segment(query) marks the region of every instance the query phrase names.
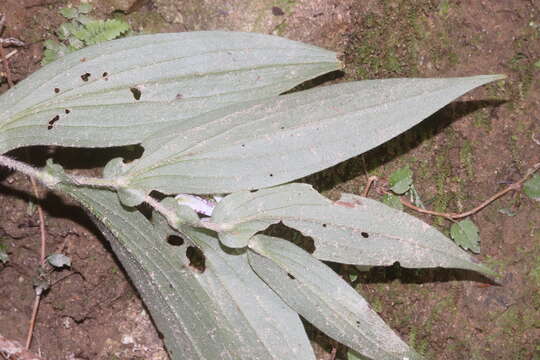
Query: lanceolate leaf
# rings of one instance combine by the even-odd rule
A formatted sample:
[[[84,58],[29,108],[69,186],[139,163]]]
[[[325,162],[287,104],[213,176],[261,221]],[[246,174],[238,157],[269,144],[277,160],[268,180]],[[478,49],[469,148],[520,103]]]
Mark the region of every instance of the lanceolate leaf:
[[[421,357],[412,350],[391,330],[362,297],[332,270],[302,249],[283,239],[261,235],[257,235],[250,240],[249,263],[256,273],[295,310],[307,320],[331,337],[370,358],[384,360],[420,359]]]
[[[112,191],[58,185],[59,189],[80,202],[97,220],[98,225],[105,235],[147,305],[158,328],[163,334],[166,345],[172,360],[189,359],[245,359],[285,359],[284,351],[294,351],[294,358],[310,360],[314,358],[308,341],[298,317],[250,271],[246,264],[245,255],[239,256],[216,251],[217,238],[193,231],[189,234],[192,239],[204,247],[205,254],[208,258],[205,271],[200,273],[190,268],[186,254],[187,242],[180,246],[173,246],[166,241],[168,234],[166,226],[154,226],[139,211],[129,211],[122,207]],[[243,294],[232,294],[235,285],[242,289]]]
[[[133,163],[124,176],[133,186],[148,192],[154,189],[167,193],[229,193],[241,190],[262,188],[287,182],[321,170],[366,151],[394,137],[413,126],[462,94],[476,87],[502,77],[497,75],[465,78],[433,79],[393,79],[353,82],[317,88],[264,101],[238,105],[185,121],[168,128],[160,130],[143,142],[145,152],[140,160]]]
[[[306,360],[315,358],[303,326],[297,313],[293,310],[255,274],[248,264],[247,253],[246,249],[236,252],[227,253],[220,246],[216,237],[198,230],[186,228],[185,232],[202,250],[206,259],[206,271],[210,271],[212,276],[201,276],[200,280],[203,287],[215,297],[216,301],[226,307],[236,303],[235,308],[223,313],[235,327],[236,331],[243,336],[250,337],[254,344],[249,351],[254,359],[263,356],[273,359],[280,360],[289,358]]]
[[[92,46],[66,56],[36,72],[0,97],[0,153],[26,145],[55,145],[85,147],[104,147],[137,143],[156,130],[187,118],[238,102],[278,95],[304,81],[340,67],[335,53],[309,45],[277,37],[252,33],[225,32],[213,31],[147,35],[130,37]]]
[[[350,264],[376,266],[384,266],[399,262],[402,267],[419,268],[441,267],[469,269],[489,274],[490,270],[480,264],[475,263],[474,259],[434,228],[412,216],[387,206],[374,200],[344,193],[340,200],[334,203],[320,195],[307,184],[290,184],[273,188],[263,189],[256,192],[242,192],[231,194],[220,201],[213,212],[211,220],[230,229],[219,234],[220,240],[230,247],[246,246],[251,236],[272,224],[280,222],[298,230],[314,239],[315,250],[313,254],[317,259]]]

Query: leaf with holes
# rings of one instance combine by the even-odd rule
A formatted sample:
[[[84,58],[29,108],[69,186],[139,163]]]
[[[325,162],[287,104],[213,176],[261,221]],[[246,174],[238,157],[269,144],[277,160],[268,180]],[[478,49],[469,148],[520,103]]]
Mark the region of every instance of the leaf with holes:
[[[302,249],[283,239],[261,235],[257,235],[250,240],[248,256],[251,267],[288,305],[308,321],[332,338],[365,355],[375,359],[401,360],[405,358],[414,359],[422,359],[398,337],[370,307],[367,302],[336,273]]]
[[[314,257],[323,260],[351,264],[375,266],[385,266],[399,262],[402,267],[417,268],[442,267],[467,269],[487,274],[493,274],[488,268],[475,262],[471,257],[433,227],[410,215],[394,209],[374,200],[344,193],[340,200],[334,203],[322,196],[309,185],[301,184],[290,184],[252,192],[247,191],[231,194],[220,201],[214,209],[210,220],[226,229],[218,234],[220,239],[227,247],[245,247],[253,235],[273,224],[280,222],[287,226],[298,230],[305,235],[313,238],[315,247]]]
[[[308,90],[263,101],[252,102],[221,109],[174,125],[157,131],[141,143],[145,150],[141,158],[128,166],[123,179],[129,186],[148,193],[154,189],[167,194],[186,193],[202,194],[225,193],[272,186],[290,181],[322,170],[383,143],[413,126],[462,94],[478,86],[502,78],[497,75],[463,78],[433,79],[389,79],[345,83]]]
[[[191,117],[238,102],[275,96],[311,78],[341,68],[335,53],[309,45],[273,36],[251,33],[209,31],[133,36],[84,48],[42,68],[0,97],[0,154],[18,147],[33,145],[55,145],[85,147],[105,147],[139,143],[157,129],[183,122]]]
[[[200,231],[186,229],[188,237],[203,249],[204,256],[208,259],[203,273],[193,270],[185,251],[194,244],[183,243],[179,247],[163,240],[174,231],[159,218],[154,227],[140,212],[123,208],[112,191],[87,188],[78,188],[60,183],[58,189],[80,202],[96,220],[99,228],[105,234],[113,249],[136,286],[152,315],[154,321],[164,336],[165,343],[172,359],[257,359],[279,360],[294,354],[294,358],[301,360],[314,360],[313,352],[298,316],[250,270],[245,254],[230,254],[220,251],[217,238]]]
[[[471,220],[467,219],[451,225],[450,234],[453,240],[461,247],[466,250],[470,250],[475,253],[480,253],[480,242],[479,231],[476,225],[471,221]]]

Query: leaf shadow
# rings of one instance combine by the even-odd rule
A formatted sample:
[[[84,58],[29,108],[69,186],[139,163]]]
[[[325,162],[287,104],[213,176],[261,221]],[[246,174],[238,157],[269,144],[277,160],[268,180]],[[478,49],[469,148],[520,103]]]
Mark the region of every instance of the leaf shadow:
[[[384,267],[380,266],[372,267],[368,272],[358,272],[358,276],[353,284],[370,284],[391,283],[397,280],[403,284],[443,283],[457,281],[468,281],[492,285],[498,285],[497,282],[481,274],[471,270],[448,268],[424,268],[420,269],[412,268],[405,268],[400,266],[398,262],[393,265]]]

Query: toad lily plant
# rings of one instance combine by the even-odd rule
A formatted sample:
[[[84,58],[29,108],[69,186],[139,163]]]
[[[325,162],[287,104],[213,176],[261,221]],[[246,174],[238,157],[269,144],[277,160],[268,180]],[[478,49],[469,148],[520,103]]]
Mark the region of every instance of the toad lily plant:
[[[49,64],[0,97],[0,164],[33,176],[49,188],[77,200],[97,222],[140,293],[162,334],[171,359],[316,359],[299,316],[368,359],[418,359],[422,358],[388,327],[364,299],[322,261],[368,266],[386,266],[398,262],[402,267],[427,268],[441,267],[465,269],[490,275],[490,271],[432,227],[411,216],[368,198],[346,193],[333,203],[306,184],[290,182],[324,169],[369,150],[402,133],[469,90],[503,77],[495,75],[440,79],[394,79],[351,82],[280,95],[304,81],[341,68],[334,52],[273,36],[231,32],[196,32],[135,36],[88,47]],[[40,170],[4,154],[16,148],[36,145],[99,148],[140,144],[145,152],[131,163],[115,157],[105,166],[102,177],[94,178],[72,175],[51,160]],[[278,222],[314,239],[310,252],[283,238],[268,235],[264,230]],[[140,210],[152,207],[152,216]]]

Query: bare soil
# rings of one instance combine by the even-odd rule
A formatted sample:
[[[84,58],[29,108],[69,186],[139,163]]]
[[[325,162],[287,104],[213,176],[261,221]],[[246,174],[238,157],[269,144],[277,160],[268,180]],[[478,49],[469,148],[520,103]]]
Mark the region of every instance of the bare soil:
[[[276,0],[268,10],[268,31],[342,52],[346,67],[344,80],[406,76],[435,77],[504,73],[509,79],[471,92],[410,131],[387,144],[308,179],[332,198],[342,191],[361,193],[368,175],[387,177],[396,169],[408,164],[415,173],[415,186],[429,209],[455,212],[468,210],[517,179],[540,160],[540,69],[533,64],[540,60],[540,2],[520,0],[493,1],[432,0],[304,1]],[[369,300],[374,308],[410,345],[430,359],[540,359],[540,204],[516,192],[498,200],[472,218],[481,231],[481,254],[476,257],[498,271],[500,278],[497,284],[469,273],[449,270],[412,270],[399,267],[377,268],[359,274],[353,285]],[[62,252],[71,257],[74,267],[49,274],[53,285],[42,298],[31,349],[49,359],[167,359],[163,345],[141,301],[106,242],[78,206],[40,188],[47,232],[47,254]],[[0,168],[0,241],[8,247],[9,263],[0,265],[0,335],[24,343],[34,303],[33,282],[37,275],[40,243],[39,222],[29,180],[24,176]],[[0,13],[8,16],[3,37],[15,36],[28,44],[8,60],[14,82],[18,82],[40,67],[43,41],[54,36],[53,32],[64,21],[57,11],[69,1],[7,0],[0,2]],[[182,22],[166,22],[158,2],[134,1],[130,14],[112,14],[109,1],[93,0],[97,17],[123,16],[139,31],[191,31],[189,14],[164,16]],[[36,148],[13,154],[39,165],[54,155],[84,172],[93,171],[111,157],[110,153]],[[334,343],[310,328],[319,359],[330,359]],[[416,214],[448,233],[449,222]],[[0,93],[9,89],[4,77],[0,77]],[[339,347],[337,359],[346,359],[346,349]],[[168,11],[181,11],[181,7],[167,7]],[[197,14],[197,21],[204,21],[204,14]],[[505,208],[512,216],[499,212]]]

